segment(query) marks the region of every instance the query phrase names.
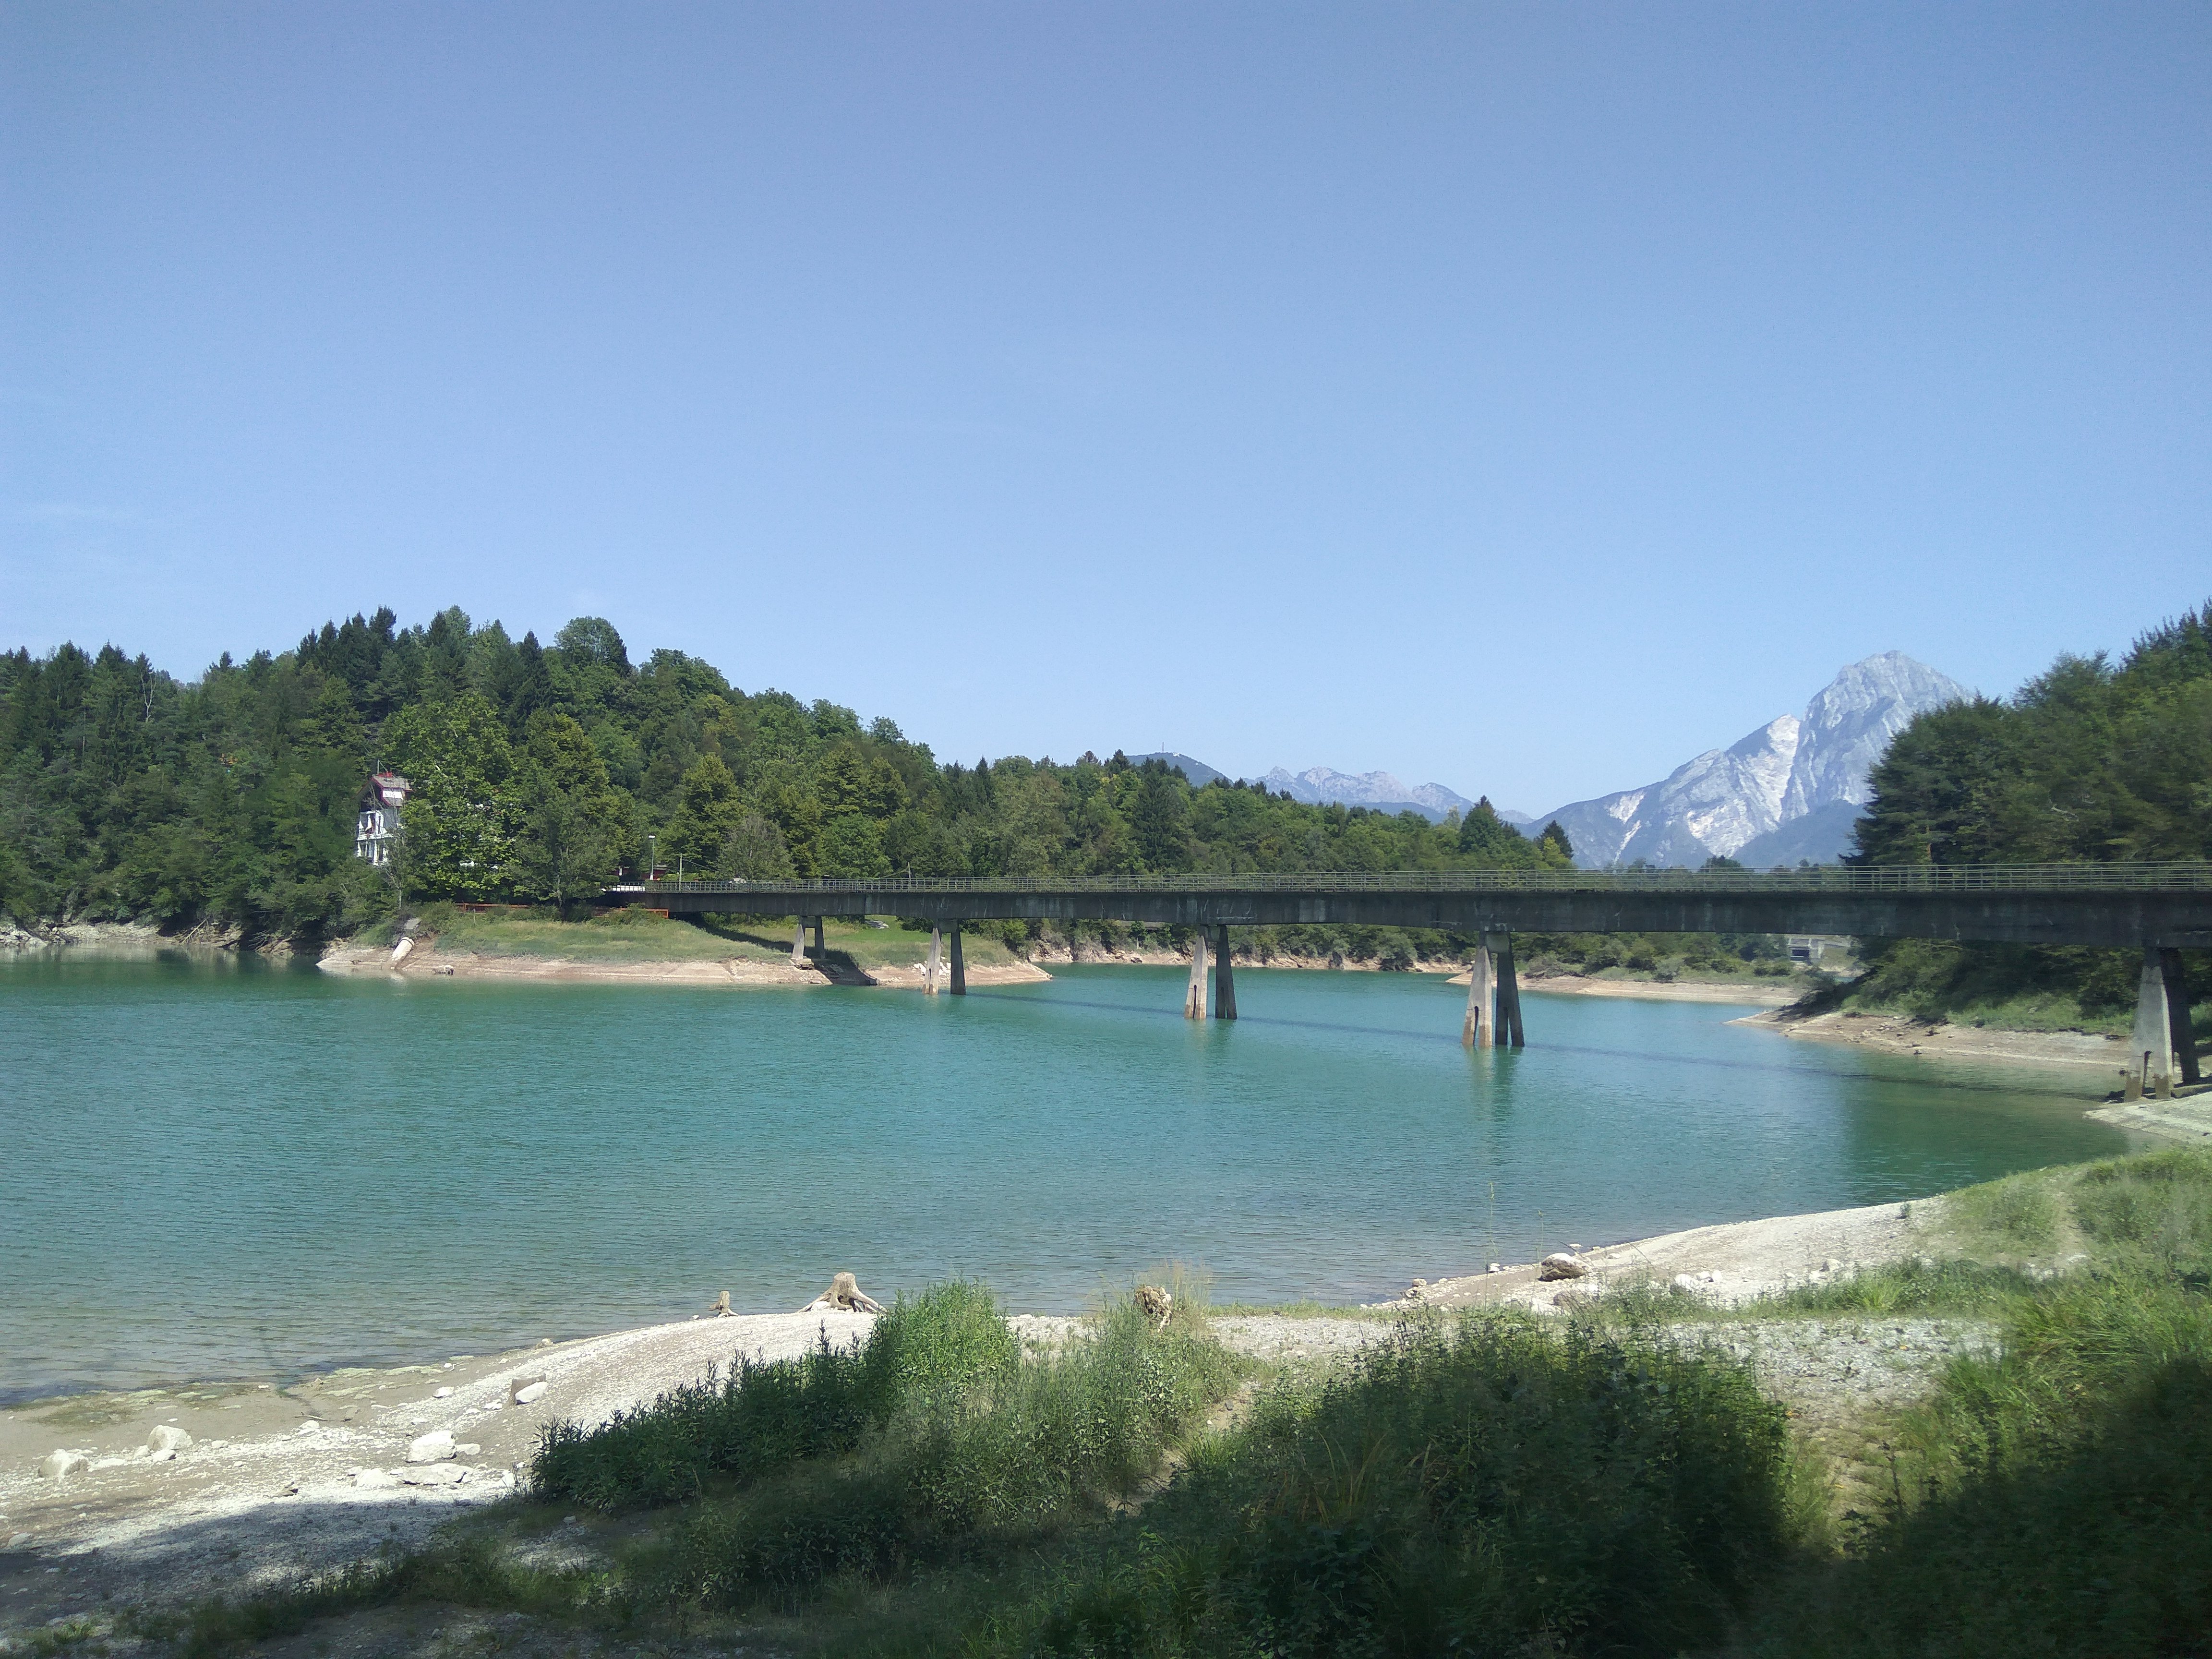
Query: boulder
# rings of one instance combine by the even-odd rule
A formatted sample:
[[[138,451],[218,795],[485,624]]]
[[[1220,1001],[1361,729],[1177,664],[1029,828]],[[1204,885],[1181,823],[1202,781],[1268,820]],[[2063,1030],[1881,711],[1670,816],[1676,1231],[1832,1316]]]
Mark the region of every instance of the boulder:
[[[65,1480],[71,1475],[90,1471],[90,1460],[84,1454],[63,1449],[57,1449],[42,1460],[39,1467],[41,1474],[46,1478],[58,1481]]]
[[[449,1398],[454,1391],[451,1386],[441,1386],[434,1390],[434,1397],[440,1399]]]
[[[406,1453],[406,1462],[411,1465],[434,1464],[452,1459],[457,1454],[453,1436],[449,1432],[441,1431],[423,1435],[410,1442]]]
[[[473,1458],[481,1455],[481,1445],[477,1443],[456,1443],[454,1449],[457,1455]]]
[[[400,1480],[410,1485],[428,1487],[444,1486],[460,1484],[465,1478],[465,1471],[452,1463],[441,1462],[419,1467],[412,1467],[401,1473]]]
[[[380,1468],[358,1470],[353,1476],[354,1485],[358,1488],[390,1488],[398,1486],[400,1483],[399,1478]]]
[[[164,1424],[155,1426],[150,1432],[146,1443],[151,1452],[179,1451],[192,1446],[193,1441],[189,1433],[173,1425]]]
[[[1556,1252],[1543,1258],[1539,1267],[1538,1278],[1540,1282],[1579,1279],[1587,1275],[1589,1269],[1576,1255],[1566,1252]]]
[[[544,1379],[538,1379],[525,1382],[518,1382],[511,1390],[510,1397],[514,1404],[527,1405],[534,1402],[545,1394],[548,1385]]]
[[[1672,1289],[1686,1293],[1694,1293],[1697,1288],[1697,1281],[1686,1273],[1677,1273],[1671,1281]]]

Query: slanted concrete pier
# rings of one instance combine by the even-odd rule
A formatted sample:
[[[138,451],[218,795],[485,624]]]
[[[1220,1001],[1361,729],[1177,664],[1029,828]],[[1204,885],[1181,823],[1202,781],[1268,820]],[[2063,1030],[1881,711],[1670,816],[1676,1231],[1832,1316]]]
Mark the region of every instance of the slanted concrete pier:
[[[1183,1012],[1186,1018],[1202,1021],[1207,1015],[1207,996],[1206,976],[1207,956],[1206,929],[1200,928],[1193,930],[1191,937],[1191,966]]]
[[[1237,1018],[1237,1013],[1231,948],[1226,923],[1214,928],[1214,1018],[1232,1022]]]
[[[1510,933],[1499,934],[1492,941],[1496,974],[1496,1024],[1498,1040],[1516,1048],[1526,1046]]]
[[[1469,994],[1462,1030],[1462,1044],[1472,1048],[1490,1048],[1495,1042],[1495,994],[1494,966],[1490,946],[1491,935],[1486,933],[1478,945],[1470,969]]]
[[[961,924],[956,921],[950,924],[949,929],[951,995],[964,996],[967,993]]]

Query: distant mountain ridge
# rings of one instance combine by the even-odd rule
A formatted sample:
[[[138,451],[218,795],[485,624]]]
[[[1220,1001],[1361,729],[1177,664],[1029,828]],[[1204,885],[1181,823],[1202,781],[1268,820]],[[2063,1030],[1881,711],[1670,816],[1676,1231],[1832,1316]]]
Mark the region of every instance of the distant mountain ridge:
[[[1438,823],[1455,811],[1463,813],[1475,803],[1444,786],[1432,782],[1410,787],[1384,770],[1353,775],[1323,766],[1295,774],[1278,766],[1258,781],[1269,788],[1306,804],[1340,804],[1389,812],[1414,811]],[[1135,763],[1157,759],[1182,769],[1194,787],[1229,775],[1176,750],[1126,756]],[[1524,814],[1501,809],[1499,816],[1510,824],[1525,825],[1534,822]]]
[[[1848,849],[1858,809],[1872,797],[1868,777],[1895,735],[1917,714],[1972,696],[1966,687],[1894,650],[1849,665],[1809,702],[1803,716],[1782,715],[1729,747],[1700,754],[1656,783],[1565,805],[1541,817],[1561,823],[1585,867],[1643,860],[1653,866],[1696,865],[1714,855],[1731,857],[1753,867],[1832,860]]]

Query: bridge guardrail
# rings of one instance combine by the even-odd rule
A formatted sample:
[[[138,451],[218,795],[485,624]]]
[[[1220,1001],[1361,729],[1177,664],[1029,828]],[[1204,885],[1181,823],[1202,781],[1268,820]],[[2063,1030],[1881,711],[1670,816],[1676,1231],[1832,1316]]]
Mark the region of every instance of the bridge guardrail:
[[[729,895],[757,901],[865,892],[1218,893],[1290,891],[1304,893],[1662,892],[1760,893],[2161,892],[2212,890],[2212,860],[2101,863],[1822,866],[1780,871],[1656,869],[1323,872],[1202,872],[1166,875],[889,877],[876,878],[824,878],[780,883],[722,879],[624,883],[604,890],[611,895]],[[792,908],[778,904],[750,907],[775,910]]]

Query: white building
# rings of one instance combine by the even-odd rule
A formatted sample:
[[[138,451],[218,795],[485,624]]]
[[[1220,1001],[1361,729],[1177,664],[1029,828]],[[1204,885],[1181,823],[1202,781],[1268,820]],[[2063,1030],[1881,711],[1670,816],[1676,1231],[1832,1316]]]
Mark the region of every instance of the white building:
[[[400,834],[401,810],[411,788],[405,777],[389,772],[374,775],[365,788],[357,820],[356,856],[380,867],[391,860],[392,844]]]

